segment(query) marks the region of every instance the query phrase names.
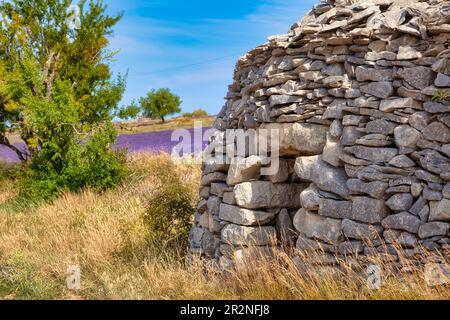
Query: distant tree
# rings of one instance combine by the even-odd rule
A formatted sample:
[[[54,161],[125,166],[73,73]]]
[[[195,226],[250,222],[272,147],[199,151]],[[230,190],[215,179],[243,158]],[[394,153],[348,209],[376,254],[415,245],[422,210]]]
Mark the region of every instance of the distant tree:
[[[140,107],[142,111],[144,116],[151,118],[160,118],[162,121],[164,123],[167,116],[181,112],[180,106],[182,102],[179,96],[172,93],[168,88],[162,88],[157,90],[152,89],[147,95],[139,100]]]
[[[136,119],[139,115],[141,113],[141,109],[134,99],[129,106],[123,107],[118,110],[116,114],[117,117],[124,120]]]
[[[198,118],[205,117],[209,116],[208,112],[202,109],[198,109],[191,112],[186,112],[182,114],[184,116],[182,117],[193,118]]]

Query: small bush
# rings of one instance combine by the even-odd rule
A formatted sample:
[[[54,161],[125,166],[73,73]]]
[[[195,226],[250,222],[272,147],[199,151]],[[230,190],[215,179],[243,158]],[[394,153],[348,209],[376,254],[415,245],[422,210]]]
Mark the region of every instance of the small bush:
[[[146,213],[144,218],[148,229],[150,240],[155,240],[159,242],[174,243],[172,242],[187,244],[188,236],[189,231],[192,225],[195,208],[196,195],[193,191],[192,186],[188,185],[183,179],[172,162],[162,163],[158,166],[158,175],[161,179],[160,185],[148,198]]]
[[[101,129],[90,137],[87,141],[70,144],[67,151],[62,154],[60,161],[55,161],[55,152],[49,146],[49,150],[44,149],[39,152],[25,171],[21,180],[21,188],[20,197],[24,199],[39,203],[39,202],[51,200],[65,191],[77,191],[83,188],[87,187],[97,191],[102,191],[117,186],[127,174],[127,170],[125,165],[126,157],[123,152],[115,151],[110,150],[110,145],[115,141],[115,131],[111,126],[105,129]]]
[[[183,113],[182,115],[183,117],[192,118],[196,118],[207,117],[210,115],[206,111],[201,109],[197,109],[192,112],[188,113]]]

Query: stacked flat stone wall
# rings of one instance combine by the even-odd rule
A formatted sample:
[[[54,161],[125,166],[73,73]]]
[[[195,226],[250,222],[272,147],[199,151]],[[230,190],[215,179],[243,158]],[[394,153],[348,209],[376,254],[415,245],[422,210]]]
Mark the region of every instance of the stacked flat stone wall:
[[[269,42],[249,52],[238,61],[225,104],[214,125],[218,131],[211,141],[210,147],[220,157],[226,148],[223,138],[227,129],[279,131],[280,170],[272,175],[262,175],[261,170],[269,164],[260,156],[249,153],[226,164],[211,162],[205,163],[200,194],[201,198],[190,238],[190,252],[216,261],[225,269],[246,255],[249,245],[268,252],[274,247],[290,246],[305,254],[318,250],[324,251],[331,262],[336,255],[354,254],[360,257],[382,252],[397,260],[395,244],[403,247],[406,256],[412,259],[424,251],[437,252],[449,258],[450,207],[450,2],[441,0],[395,0],[329,1],[317,4],[301,21],[294,24],[287,34],[270,37]]]

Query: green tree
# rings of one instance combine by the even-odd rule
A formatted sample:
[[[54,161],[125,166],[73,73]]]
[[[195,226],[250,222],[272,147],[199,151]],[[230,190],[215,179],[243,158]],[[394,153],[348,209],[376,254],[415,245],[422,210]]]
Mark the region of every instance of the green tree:
[[[67,21],[71,0],[9,0],[0,2],[0,143],[16,151],[21,160],[31,160],[30,170],[39,170],[39,177],[59,177],[57,182],[53,181],[58,188],[67,183],[68,176],[65,176],[74,156],[91,157],[92,145],[102,150],[103,157],[95,161],[105,161],[103,168],[111,168],[107,162],[111,160],[108,147],[115,139],[115,133],[111,128],[112,110],[117,107],[125,88],[125,78],[120,75],[113,81],[109,64],[115,53],[108,50],[108,38],[112,33],[112,27],[120,20],[121,14],[112,17],[106,14],[106,5],[101,1],[80,1],[80,29],[71,29]],[[28,147],[26,153],[11,144],[6,135],[8,129],[17,130]]]
[[[141,108],[144,116],[151,118],[160,118],[164,124],[165,121],[165,117],[169,115],[175,114],[181,112],[180,106],[182,102],[179,96],[172,93],[168,88],[162,88],[157,90],[152,89],[151,91],[147,93],[146,97],[140,98],[139,103]]]
[[[134,99],[129,106],[123,107],[119,109],[116,113],[116,117],[117,117],[124,120],[135,119],[138,117],[141,112],[141,109]]]

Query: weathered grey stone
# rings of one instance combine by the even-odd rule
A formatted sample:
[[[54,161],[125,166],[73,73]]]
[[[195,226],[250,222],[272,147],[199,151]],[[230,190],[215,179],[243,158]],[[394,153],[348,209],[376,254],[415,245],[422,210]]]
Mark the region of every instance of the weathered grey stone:
[[[405,155],[401,155],[392,159],[388,164],[395,167],[400,168],[411,168],[415,166],[415,162]]]
[[[404,232],[400,234],[400,235],[397,239],[397,243],[404,248],[415,248],[418,244],[419,240],[417,236],[413,234],[406,232]]]
[[[193,228],[190,233],[189,236],[190,247],[193,248],[200,248],[201,246],[203,236],[206,230],[203,228]]]
[[[338,252],[342,255],[356,255],[362,253],[364,250],[364,243],[361,241],[346,241],[344,242],[339,244]]]
[[[353,201],[352,213],[351,217],[353,221],[354,220],[362,222],[371,224],[375,224],[379,223],[388,215],[389,211],[385,204],[383,200],[374,199],[366,197],[353,197],[352,201]]]
[[[352,214],[352,201],[337,201],[330,199],[320,199],[319,204],[319,215],[332,218],[340,219],[347,218],[351,218]]]
[[[277,236],[275,228],[271,226],[257,227],[248,227],[229,224],[223,228],[221,235],[223,242],[229,244],[237,246],[244,245],[249,245],[264,246],[273,244],[276,240],[276,236]]]
[[[391,69],[380,69],[368,68],[364,66],[358,66],[355,71],[356,71],[356,76],[357,80],[362,82],[367,81],[392,81],[393,79],[393,70]]]
[[[432,117],[429,113],[425,112],[416,112],[409,116],[409,124],[416,129],[420,131],[421,131],[427,127],[430,122]],[[426,106],[426,103],[423,105]]]
[[[450,76],[440,73],[438,73],[438,74],[435,81],[435,86],[440,87],[450,87]]]
[[[390,198],[386,202],[386,204],[391,210],[396,211],[407,211],[412,207],[414,199],[412,195],[408,193],[398,193],[400,194],[396,194]]]
[[[415,176],[420,179],[428,182],[437,183],[441,183],[442,181],[440,178],[440,177],[434,175],[424,170],[418,170],[415,172]]]
[[[387,229],[403,230],[412,233],[417,234],[420,227],[423,223],[420,219],[413,215],[406,212],[402,212],[397,214],[391,215],[384,219],[382,222],[383,227]]]
[[[367,133],[371,133],[389,135],[394,133],[394,130],[396,126],[396,124],[392,122],[382,119],[378,119],[367,123],[366,127],[366,131]]]
[[[344,148],[345,151],[350,153],[354,155],[359,158],[374,162],[387,162],[391,161],[394,157],[398,155],[398,149],[394,148],[373,148],[362,146],[356,146],[352,147],[348,147]]]
[[[423,187],[421,183],[413,183],[411,186],[411,193],[415,198],[419,197],[423,190]]]
[[[378,181],[367,183],[361,180],[357,179],[349,179],[347,182],[347,186],[352,194],[367,194],[376,199],[381,199],[384,197],[386,189],[388,188],[388,184],[384,182]]]
[[[386,243],[391,244],[396,243],[398,239],[402,232],[397,230],[388,229],[383,232],[383,237],[386,242]]]
[[[424,197],[420,197],[409,210],[409,212],[417,216],[419,216],[419,215],[422,210],[428,203]]]
[[[210,191],[211,195],[214,195],[219,197],[223,197],[223,195],[225,192],[230,190],[230,186],[229,186],[225,183],[212,183],[211,186]]]
[[[365,108],[378,109],[380,104],[380,102],[377,98],[373,97],[368,97],[365,96],[355,99],[354,103],[356,107],[361,108]]]
[[[304,184],[274,184],[270,182],[262,181],[254,181],[252,182],[247,182],[236,185],[234,190],[236,202],[240,207],[248,209],[279,208],[300,208],[300,194],[307,186]]]
[[[384,147],[391,146],[393,143],[393,139],[390,137],[385,135],[379,134],[370,134],[365,136],[364,136],[356,141],[356,144],[365,146],[370,147]]]
[[[210,187],[201,187],[199,193],[200,197],[204,199],[205,199],[209,198],[210,194]]]
[[[438,202],[430,202],[430,212],[429,221],[439,221],[450,222],[450,200],[446,199],[444,199]]]
[[[203,176],[201,181],[201,185],[204,186],[209,186],[214,182],[225,182],[227,178],[227,175],[223,173],[219,172],[215,172]]]
[[[405,68],[399,71],[398,70],[398,75],[404,79],[407,83],[416,88],[422,90],[429,86],[433,83],[433,73],[432,69],[428,67],[419,66],[417,67],[409,68]]]
[[[369,94],[382,99],[386,99],[394,93],[394,89],[391,82],[383,81],[381,82],[373,82],[369,84],[360,87],[360,90],[365,93]]]
[[[332,192],[339,195],[345,199],[349,199],[349,191],[346,185],[347,176],[343,169],[336,168],[331,166],[324,161],[323,160],[322,156],[313,156],[311,157],[301,157],[297,159],[295,166],[295,170],[300,179],[313,182],[322,190]]]
[[[343,164],[341,160],[340,159],[340,155],[342,152],[342,147],[339,140],[334,138],[329,134],[327,136],[327,142],[324,148],[323,153],[323,160],[333,166],[338,167],[342,166]]]
[[[349,25],[354,23],[359,22],[375,14],[380,12],[380,10],[379,6],[371,6],[366,9],[353,14],[353,15],[347,22]]]
[[[433,141],[441,142],[445,144],[450,142],[450,128],[449,128],[442,123],[440,122],[434,122],[430,124],[423,130],[422,134],[424,138],[428,140]]]
[[[312,184],[300,194],[301,206],[305,209],[309,211],[315,211],[319,210],[319,208],[321,197],[318,188],[313,184]]]
[[[294,228],[293,223],[288,211],[286,209],[282,209],[278,215],[276,217],[276,224],[277,236],[281,243],[286,246],[292,244],[294,236]]]
[[[296,103],[301,102],[303,98],[297,96],[283,95],[273,95],[269,97],[269,102],[272,108],[273,107],[280,105],[283,105]]]
[[[450,199],[450,183],[447,183],[443,189],[443,191],[442,192],[444,197],[448,199]]]
[[[413,128],[408,125],[402,125],[397,127],[394,131],[395,143],[396,141],[397,146],[402,147],[414,147],[416,146],[418,141],[421,137],[421,136],[420,132]]]
[[[340,143],[343,146],[351,146],[355,145],[356,141],[361,138],[364,134],[355,126],[347,126],[349,127],[344,127],[341,138]]]
[[[272,183],[282,183],[286,182],[289,178],[289,166],[288,161],[287,161],[283,159],[279,159],[279,163],[277,172],[274,175],[270,175],[269,178]]]
[[[417,59],[422,57],[422,54],[413,48],[408,46],[400,46],[399,49],[397,57],[397,60],[412,60]]]
[[[221,204],[220,209],[219,218],[224,221],[230,222],[234,224],[246,226],[257,226],[266,224],[273,220],[275,216],[274,212],[255,211],[241,208],[225,204]]]
[[[432,222],[422,225],[419,229],[419,236],[421,239],[425,239],[430,238],[437,236],[447,236],[450,231],[450,225],[449,223],[439,222]]]
[[[294,218],[294,225],[297,230],[302,234],[309,238],[318,239],[330,244],[335,245],[339,243],[342,236],[341,225],[341,221],[336,219],[326,218],[316,214],[314,214],[303,209],[300,209],[297,213]]]
[[[338,120],[334,120],[331,125],[330,128],[329,134],[334,138],[340,138],[342,135],[343,128],[341,122]]]
[[[218,216],[220,208],[221,200],[219,197],[215,197],[213,196],[209,198],[207,202],[207,206],[208,212],[212,215]]]
[[[396,99],[383,100],[380,104],[380,110],[384,112],[391,112],[396,110],[397,109],[403,109],[408,108],[421,110],[422,108],[421,104],[417,101],[411,98],[394,98]]]
[[[247,158],[241,158],[237,157],[232,159],[227,178],[227,184],[231,186],[241,183],[259,179],[261,173],[262,159],[257,156],[251,156]]]
[[[235,195],[234,194],[234,190],[229,192],[224,192],[223,197],[223,203],[225,203],[231,205],[235,205],[236,203]]]
[[[392,60],[396,60],[397,56],[395,53],[387,51],[383,51],[379,52],[369,52],[365,55],[365,59],[369,61],[387,60],[392,61]]]
[[[301,254],[305,254],[311,252],[318,252],[322,253],[327,252],[334,252],[335,250],[335,246],[321,242],[316,240],[310,239],[300,234],[298,237],[296,244],[296,248]]]
[[[348,238],[352,239],[356,239],[365,241],[374,240],[381,238],[383,230],[382,226],[371,225],[359,223],[345,218],[342,222],[342,228],[344,235]]]
[[[278,130],[279,136],[279,140],[280,156],[287,156],[292,155],[296,156],[303,155],[316,155],[322,153],[324,147],[326,143],[326,138],[328,127],[326,126],[306,123],[280,124],[271,123],[273,124],[263,124],[260,128],[260,130],[267,130],[269,138],[272,133],[278,132],[272,130]]]
[[[440,113],[448,113],[449,111],[449,106],[446,105],[442,103],[434,102],[432,102],[428,101],[430,102],[425,102],[423,106],[425,111],[426,111],[433,114]]]

